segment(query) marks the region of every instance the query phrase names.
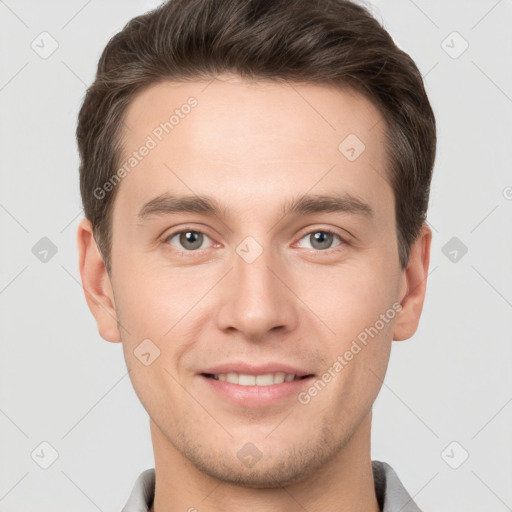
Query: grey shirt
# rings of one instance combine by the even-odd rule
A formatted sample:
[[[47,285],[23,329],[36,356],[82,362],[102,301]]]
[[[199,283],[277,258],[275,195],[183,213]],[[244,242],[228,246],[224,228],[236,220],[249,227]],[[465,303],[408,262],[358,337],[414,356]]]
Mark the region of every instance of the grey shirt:
[[[372,461],[372,468],[374,477],[375,491],[381,512],[421,512],[402,484],[397,475],[390,465],[384,462],[376,461]],[[131,494],[125,506],[121,512],[148,512],[153,502],[155,489],[155,469],[148,469],[141,473],[136,481]]]

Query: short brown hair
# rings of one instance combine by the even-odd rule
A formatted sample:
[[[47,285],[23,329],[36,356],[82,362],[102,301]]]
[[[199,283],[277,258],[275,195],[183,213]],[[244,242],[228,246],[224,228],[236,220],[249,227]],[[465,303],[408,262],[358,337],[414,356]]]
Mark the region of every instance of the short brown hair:
[[[425,91],[421,74],[411,58],[396,46],[388,33],[365,8],[345,0],[169,0],[157,8],[128,22],[108,43],[100,58],[94,82],[88,89],[78,117],[77,137],[80,160],[80,188],[85,215],[92,223],[95,238],[109,274],[111,270],[111,217],[117,186],[100,198],[94,192],[112,177],[121,162],[123,117],[129,102],[144,88],[161,81],[208,80],[223,72],[235,73],[244,78],[349,87],[366,96],[378,108],[385,119],[389,161],[386,173],[394,193],[400,267],[407,267],[410,249],[425,221],[436,148],[435,118]]]

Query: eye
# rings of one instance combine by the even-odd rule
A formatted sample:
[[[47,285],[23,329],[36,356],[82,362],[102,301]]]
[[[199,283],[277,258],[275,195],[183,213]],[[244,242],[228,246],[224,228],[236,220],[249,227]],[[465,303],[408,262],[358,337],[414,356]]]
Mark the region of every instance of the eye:
[[[300,239],[310,241],[310,245],[305,248],[311,248],[317,250],[324,250],[333,248],[331,246],[334,238],[338,238],[341,242],[334,247],[344,244],[344,240],[338,235],[330,231],[324,230],[317,230],[309,233],[305,236]],[[300,243],[299,244],[300,247],[304,247]]]
[[[169,235],[165,240],[165,242],[168,242],[175,246],[177,242],[181,247],[178,246],[179,249],[184,249],[187,251],[195,251],[204,248],[202,243],[206,240],[210,240],[208,236],[201,232],[193,230],[185,230]]]

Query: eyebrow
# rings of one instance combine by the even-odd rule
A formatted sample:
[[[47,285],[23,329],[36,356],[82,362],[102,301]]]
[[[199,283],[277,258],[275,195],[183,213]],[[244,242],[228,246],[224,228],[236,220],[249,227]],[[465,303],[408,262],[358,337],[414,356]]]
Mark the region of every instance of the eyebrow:
[[[229,210],[228,206],[222,207],[213,197],[194,195],[180,196],[164,193],[144,203],[137,216],[140,221],[144,222],[150,217],[167,215],[177,213],[197,213],[212,216],[225,217]],[[283,214],[304,215],[326,212],[360,215],[369,219],[374,216],[374,212],[370,205],[347,192],[340,195],[304,195],[289,201],[283,206]]]

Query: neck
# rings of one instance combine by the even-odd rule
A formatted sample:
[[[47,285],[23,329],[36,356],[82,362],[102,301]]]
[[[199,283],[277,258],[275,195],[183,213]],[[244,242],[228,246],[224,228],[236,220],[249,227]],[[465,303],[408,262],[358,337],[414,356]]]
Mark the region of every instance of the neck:
[[[297,512],[321,510],[325,512],[380,512],[375,492],[370,452],[371,432],[371,411],[361,423],[346,445],[321,468],[301,482],[270,489],[244,487],[221,481],[202,472],[193,465],[171,444],[154,422],[150,421],[151,432],[155,458],[155,472],[156,476],[155,497],[150,512],[171,512],[180,511],[201,512],[246,511],[249,503],[251,511],[280,512]]]

